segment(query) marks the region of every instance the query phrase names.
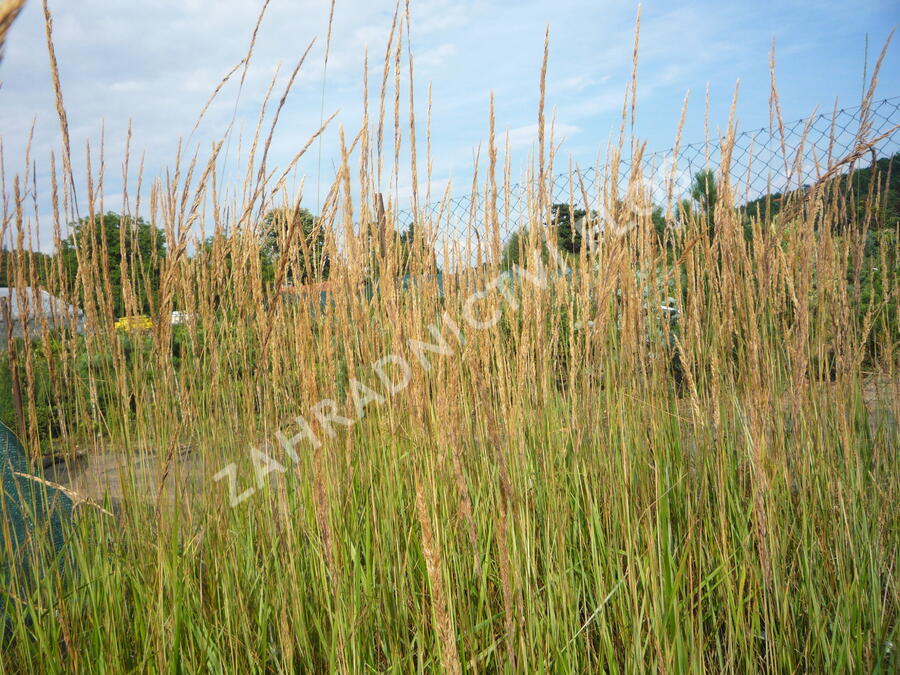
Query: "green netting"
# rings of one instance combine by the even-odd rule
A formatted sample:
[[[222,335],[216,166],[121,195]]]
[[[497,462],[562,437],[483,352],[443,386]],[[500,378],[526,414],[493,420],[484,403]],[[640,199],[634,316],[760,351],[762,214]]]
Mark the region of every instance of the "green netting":
[[[3,622],[4,606],[9,599],[9,593],[23,593],[29,579],[41,576],[47,570],[44,566],[60,559],[72,510],[72,502],[63,492],[19,474],[31,474],[22,445],[10,429],[0,422],[0,591],[10,591],[6,593],[0,592],[0,626]]]

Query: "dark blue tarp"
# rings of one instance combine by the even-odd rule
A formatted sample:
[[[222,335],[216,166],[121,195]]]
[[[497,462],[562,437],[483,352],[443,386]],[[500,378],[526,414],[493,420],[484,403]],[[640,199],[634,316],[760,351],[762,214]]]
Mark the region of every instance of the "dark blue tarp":
[[[31,478],[31,471],[21,443],[9,428],[0,423],[0,626],[3,622],[4,606],[9,599],[9,593],[23,593],[29,579],[44,572],[41,562],[54,565],[60,560],[72,512],[72,502],[65,493]]]

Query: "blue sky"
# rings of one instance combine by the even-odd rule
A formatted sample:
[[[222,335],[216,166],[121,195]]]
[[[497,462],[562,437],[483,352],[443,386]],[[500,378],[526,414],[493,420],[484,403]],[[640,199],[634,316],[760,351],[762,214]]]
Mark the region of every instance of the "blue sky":
[[[432,147],[434,189],[452,178],[455,193],[469,187],[474,149],[487,138],[489,92],[494,91],[498,132],[510,131],[514,174],[523,166],[534,142],[544,30],[550,25],[551,42],[547,106],[555,114],[558,136],[566,138],[560,155],[589,166],[618,127],[623,96],[630,74],[636,3],[616,1],[411,0],[412,33],[420,142],[424,137],[426,88],[433,86]],[[636,133],[654,150],[672,146],[683,98],[691,91],[684,142],[704,138],[704,97],[709,86],[711,128],[724,127],[737,79],[741,81],[738,118],[741,129],[768,125],[769,51],[773,36],[777,43],[777,74],[784,117],[791,120],[834,105],[854,106],[860,99],[866,35],[872,63],[892,27],[900,22],[900,5],[896,1],[666,2],[643,2]],[[50,1],[77,173],[83,174],[85,142],[97,147],[103,122],[108,167],[119,170],[129,118],[133,125],[133,149],[144,154],[147,175],[161,175],[172,163],[179,137],[188,137],[198,112],[221,77],[242,58],[260,5],[256,0],[148,0],[137,4],[114,0]],[[270,156],[272,165],[287,162],[318,126],[321,107],[324,41],[329,5],[327,0],[272,0],[237,110],[237,124],[250,134],[273,72],[282,63],[281,82],[312,38],[320,37],[285,108]],[[39,1],[31,0],[11,32],[0,72],[0,126],[7,174],[22,170],[26,134],[35,121],[33,155],[41,184],[59,139]],[[376,91],[394,3],[375,0],[338,0],[325,91],[325,111],[340,110],[336,124],[322,142],[322,179],[330,179],[338,159],[337,130],[341,124],[351,138],[360,126],[364,49],[370,49],[370,88]],[[228,86],[190,143],[204,149],[225,130],[235,108],[236,87]],[[880,79],[879,97],[900,95],[899,43],[889,50]],[[315,207],[318,147],[299,167],[306,179],[307,205]],[[116,174],[108,176],[106,208],[116,208]],[[400,176],[401,197],[409,192],[409,176]],[[401,95],[405,110],[409,91]]]

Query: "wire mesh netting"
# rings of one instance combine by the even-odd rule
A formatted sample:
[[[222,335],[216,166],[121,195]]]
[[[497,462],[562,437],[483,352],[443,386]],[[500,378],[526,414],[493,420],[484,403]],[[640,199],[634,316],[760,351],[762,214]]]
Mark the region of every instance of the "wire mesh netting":
[[[900,96],[871,102],[868,106],[836,109],[791,122],[738,133],[730,144],[723,139],[705,141],[645,154],[624,152],[615,163],[608,158],[604,166],[553,175],[550,198],[553,203],[571,204],[575,209],[596,210],[603,204],[604,195],[616,194],[622,198],[628,186],[639,184],[643,203],[666,208],[689,196],[694,175],[703,170],[721,171],[723,148],[730,148],[729,177],[738,202],[745,202],[770,194],[775,196],[814,182],[825,175],[838,162],[859,149],[862,142],[877,140],[855,164],[844,169],[859,168],[878,158],[891,157],[900,151],[900,100]],[[403,210],[397,213],[397,227],[407,228],[415,222],[427,223],[434,233],[436,247],[455,243],[476,245],[489,235],[489,212],[496,213],[501,239],[506,240],[512,232],[528,224],[529,203],[533,203],[534,184],[520,183],[497,191],[496,210],[487,208],[491,201],[483,190],[449,197],[419,207],[417,211]]]

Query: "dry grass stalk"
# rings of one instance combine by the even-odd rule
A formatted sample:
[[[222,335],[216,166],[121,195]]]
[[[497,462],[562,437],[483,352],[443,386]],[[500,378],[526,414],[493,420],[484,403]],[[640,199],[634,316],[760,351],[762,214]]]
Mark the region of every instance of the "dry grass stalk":
[[[203,460],[235,462],[235,489],[254,491],[237,509],[224,508],[225,482],[193,495],[191,515],[181,520],[133,516],[104,534],[115,557],[76,543],[80,562],[97,585],[65,595],[42,586],[39,606],[59,606],[60,618],[39,617],[43,643],[17,610],[16,636],[0,664],[46,662],[63,637],[82,662],[174,664],[176,643],[185,668],[337,670],[443,668],[603,671],[633,663],[652,671],[751,670],[776,663],[792,670],[878,670],[884,643],[896,632],[896,581],[889,575],[898,536],[887,514],[900,491],[890,462],[894,431],[868,411],[867,369],[896,378],[896,338],[887,313],[899,290],[892,274],[877,277],[884,294],[866,299],[861,281],[897,264],[889,243],[867,254],[867,241],[892,234],[878,224],[891,176],[877,171],[866,193],[845,176],[879,141],[869,119],[848,157],[822,156],[814,185],[786,196],[778,214],[745,214],[750,178],[738,173],[734,104],[722,138],[710,138],[709,90],[706,98],[707,160],[718,186],[715,204],[682,203],[670,172],[665,205],[651,202],[646,145],[635,137],[638,30],[618,135],[593,169],[600,178],[591,186],[576,163],[563,160],[552,117],[545,118],[550,49],[547,35],[540,74],[537,147],[525,175],[520,287],[478,299],[481,318],[500,308],[498,325],[477,329],[465,317],[471,292],[491,284],[500,266],[514,182],[509,136],[502,144],[492,95],[484,156],[475,155],[466,239],[435,243],[453,209],[449,183],[432,212],[418,174],[432,181],[431,94],[429,89],[424,170],[415,103],[410,7],[397,3],[372,105],[365,56],[362,118],[336,133],[338,166],[323,186],[311,236],[299,220],[308,195],[288,177],[335,117],[324,118],[287,167],[269,167],[275,129],[305,53],[275,103],[274,78],[255,126],[244,138],[227,131],[203,152],[180,149],[157,178],[132,165],[130,132],[126,139],[121,260],[111,262],[106,197],[116,184],[102,139],[88,148],[85,218],[69,259],[36,261],[28,250],[37,230],[37,171],[2,176],[2,238],[14,245],[8,271],[16,286],[38,285],[85,310],[86,334],[58,333],[45,320],[35,341],[7,340],[10,369],[21,381],[21,426],[34,451],[43,440],[42,406],[57,402],[50,433],[63,448],[169,447],[156,495],[157,511],[181,435],[189,434]],[[50,161],[53,238],[60,248],[77,213],[67,127],[46,4],[45,25],[63,141]],[[568,169],[568,216],[583,207],[599,234],[575,254],[560,254],[570,272],[560,275],[549,249],[558,240],[551,217],[555,165]],[[372,365],[388,353],[408,361],[410,383],[351,423],[359,382],[383,393]],[[404,157],[411,161],[415,238],[402,240],[398,188],[405,183]],[[265,5],[243,60],[218,84],[197,119],[198,126],[228,82],[248,73]],[[121,334],[111,326],[118,313],[146,313],[156,322],[153,334]],[[136,248],[139,215],[162,230],[166,253]],[[259,253],[267,214],[274,214],[280,257],[267,267]],[[282,468],[261,479],[243,447],[249,438]],[[786,136],[772,56],[771,127],[779,145]],[[300,416],[314,436],[288,450],[271,436],[297,433]],[[671,294],[681,312],[676,326],[664,322],[655,307]],[[433,340],[426,369],[411,351],[410,340]],[[782,152],[785,175],[798,182],[798,154]],[[648,211],[659,206],[668,222],[663,233]],[[686,116],[686,96],[674,146],[678,155]],[[190,317],[182,327],[168,324],[175,308]],[[312,409],[322,399],[333,400],[330,417]],[[115,263],[119,263],[121,298],[113,302]],[[448,354],[427,327],[433,323],[447,340]],[[443,525],[448,517],[461,525],[458,537]],[[331,261],[327,280],[318,258],[320,252]],[[486,194],[486,223],[476,208]]]
[[[24,6],[25,0],[4,0],[0,6],[0,51],[3,48],[9,31],[13,23]]]

